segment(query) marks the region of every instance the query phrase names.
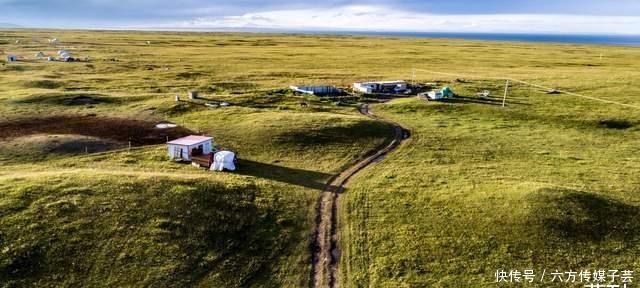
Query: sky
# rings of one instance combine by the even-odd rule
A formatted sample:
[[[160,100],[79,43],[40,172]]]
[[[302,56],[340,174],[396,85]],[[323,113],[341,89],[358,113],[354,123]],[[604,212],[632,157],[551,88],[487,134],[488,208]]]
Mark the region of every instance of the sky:
[[[289,30],[313,30],[443,32],[534,33],[640,34],[640,0],[502,0],[307,0],[295,1],[289,0],[269,1],[247,0],[136,0],[121,1],[105,0],[0,0],[0,23],[13,24],[25,27],[58,28],[161,29],[177,28],[182,29],[255,28]]]

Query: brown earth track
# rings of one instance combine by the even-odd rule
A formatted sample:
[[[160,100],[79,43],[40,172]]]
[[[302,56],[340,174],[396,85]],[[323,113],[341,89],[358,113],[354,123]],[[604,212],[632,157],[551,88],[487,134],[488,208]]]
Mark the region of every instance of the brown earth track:
[[[31,117],[24,117],[4,120],[0,120],[0,140],[8,139],[38,134],[58,134],[83,135],[112,140],[125,143],[130,142],[134,146],[138,146],[158,144],[164,143],[168,138],[172,139],[181,137],[194,133],[187,129],[180,127],[168,129],[157,129],[155,126],[157,122],[123,118],[90,116],[82,115],[51,115],[53,116]]]
[[[316,209],[317,209],[316,227],[312,244],[312,273],[310,286],[314,288],[327,287],[333,288],[338,287],[337,271],[340,257],[339,240],[337,232],[337,214],[339,197],[348,181],[360,171],[385,155],[396,149],[401,143],[401,142],[409,137],[409,132],[396,123],[379,118],[370,112],[369,106],[365,104],[360,107],[359,112],[370,118],[390,124],[393,128],[394,134],[393,139],[389,142],[375,149],[369,156],[350,167],[345,170],[331,179],[322,193]]]

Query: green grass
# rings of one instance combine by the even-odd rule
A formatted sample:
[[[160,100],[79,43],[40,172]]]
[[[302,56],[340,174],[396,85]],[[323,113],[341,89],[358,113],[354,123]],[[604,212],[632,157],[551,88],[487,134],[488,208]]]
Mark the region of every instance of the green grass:
[[[94,58],[90,63],[22,62],[0,66],[0,126],[31,118],[44,119],[27,126],[24,133],[0,134],[0,208],[0,281],[2,287],[189,287],[300,287],[308,285],[310,272],[310,245],[317,197],[331,176],[382,143],[388,136],[388,127],[359,115],[353,107],[338,107],[329,100],[296,96],[286,91],[269,76],[238,81],[234,65],[247,60],[227,58],[237,54],[230,52],[248,46],[261,50],[261,39],[250,40],[249,44],[234,44],[235,35],[209,35],[203,40],[200,34],[171,34],[166,42],[154,41],[154,47],[142,45],[147,37],[163,38],[168,36],[157,33],[109,33],[61,31],[76,55]],[[161,121],[171,121],[193,131],[214,136],[217,145],[236,151],[241,159],[237,173],[212,173],[169,161],[163,144],[129,148],[125,138],[131,125],[152,125]],[[202,99],[175,103],[175,94],[185,95],[191,88],[200,90]],[[0,39],[28,35],[36,39],[43,31],[2,31]],[[32,43],[25,47],[4,44],[3,49],[55,51],[52,47]],[[228,101],[232,107],[216,109],[204,107],[205,102]],[[219,41],[232,45],[222,54],[209,43]],[[72,118],[74,124],[42,122]],[[120,119],[116,121],[97,120],[78,125],[82,119]],[[200,57],[211,52],[216,61]],[[301,108],[299,102],[310,103],[308,108]],[[252,51],[254,57],[264,51]]]
[[[555,96],[515,89],[509,101],[527,104],[511,104],[507,108],[479,103],[433,103],[407,99],[375,107],[378,114],[404,124],[412,130],[412,139],[385,160],[356,177],[342,199],[342,282],[349,287],[490,287],[495,279],[493,275],[498,269],[522,271],[526,269],[572,271],[603,269],[639,269],[640,237],[636,221],[640,208],[639,153],[640,127],[628,123],[637,123],[637,112],[573,99],[568,96]],[[615,119],[613,126],[601,119]],[[558,111],[561,105],[568,105],[565,111]],[[538,282],[534,287],[549,287]]]
[[[301,287],[309,284],[311,238],[316,200],[327,179],[387,139],[389,127],[359,116],[353,106],[339,106],[329,100],[294,95],[282,89],[292,84],[327,84],[347,86],[353,81],[411,79],[413,68],[467,75],[452,78],[416,71],[416,81],[449,85],[464,98],[446,103],[429,103],[407,98],[372,107],[376,113],[408,127],[413,135],[401,148],[354,178],[340,200],[341,287],[490,287],[495,269],[638,269],[638,186],[639,111],[566,95],[548,95],[521,85],[512,86],[506,108],[501,108],[501,98],[488,103],[475,99],[475,93],[487,89],[498,99],[505,85],[488,77],[506,76],[613,101],[640,106],[638,48],[424,39],[249,34],[101,31],[0,30],[0,50],[26,56],[65,48],[89,62],[65,63],[32,60],[0,65],[0,122],[55,115],[126,118],[149,122],[172,121],[196,132],[213,135],[217,144],[238,152],[241,159],[238,173],[211,173],[168,161],[163,144],[127,149],[126,141],[100,138],[96,135],[61,135],[47,132],[0,141],[0,283],[7,287],[147,286],[158,287]],[[198,89],[204,100],[174,102],[176,93],[186,100],[186,91]],[[106,145],[119,149],[86,154],[84,147]],[[204,102],[231,102],[230,108],[209,109]],[[53,34],[62,41],[61,48],[44,44]]]

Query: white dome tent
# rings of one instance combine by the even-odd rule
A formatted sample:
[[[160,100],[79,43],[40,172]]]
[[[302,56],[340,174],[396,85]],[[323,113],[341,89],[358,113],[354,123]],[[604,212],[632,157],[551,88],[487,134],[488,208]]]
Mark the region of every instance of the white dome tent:
[[[236,169],[235,163],[236,157],[235,153],[228,151],[220,151],[216,153],[215,152],[213,164],[211,166],[210,171],[223,171],[225,170],[230,171],[235,171]]]

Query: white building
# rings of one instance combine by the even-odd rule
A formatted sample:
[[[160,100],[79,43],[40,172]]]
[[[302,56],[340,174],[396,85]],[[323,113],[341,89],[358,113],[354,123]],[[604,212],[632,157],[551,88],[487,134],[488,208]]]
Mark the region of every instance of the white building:
[[[322,96],[325,95],[337,95],[342,93],[342,90],[341,90],[334,86],[290,86],[290,89],[296,92],[306,94]]]
[[[357,82],[353,84],[353,89],[358,92],[365,93],[399,93],[407,90],[407,81],[397,80],[399,81],[389,81],[367,82]]]
[[[435,90],[427,92],[426,95],[430,100],[440,100],[444,99],[453,98],[455,95],[453,91],[450,87],[445,87],[440,90]]]
[[[7,58],[7,62],[13,62],[18,61],[18,57],[16,55],[10,54],[8,56],[7,54],[6,60]]]
[[[167,143],[168,147],[168,154],[171,159],[180,159],[184,161],[191,161],[193,156],[204,155],[208,154],[212,152],[214,147],[213,138],[211,137],[191,135],[186,137],[181,138],[171,141]]]

